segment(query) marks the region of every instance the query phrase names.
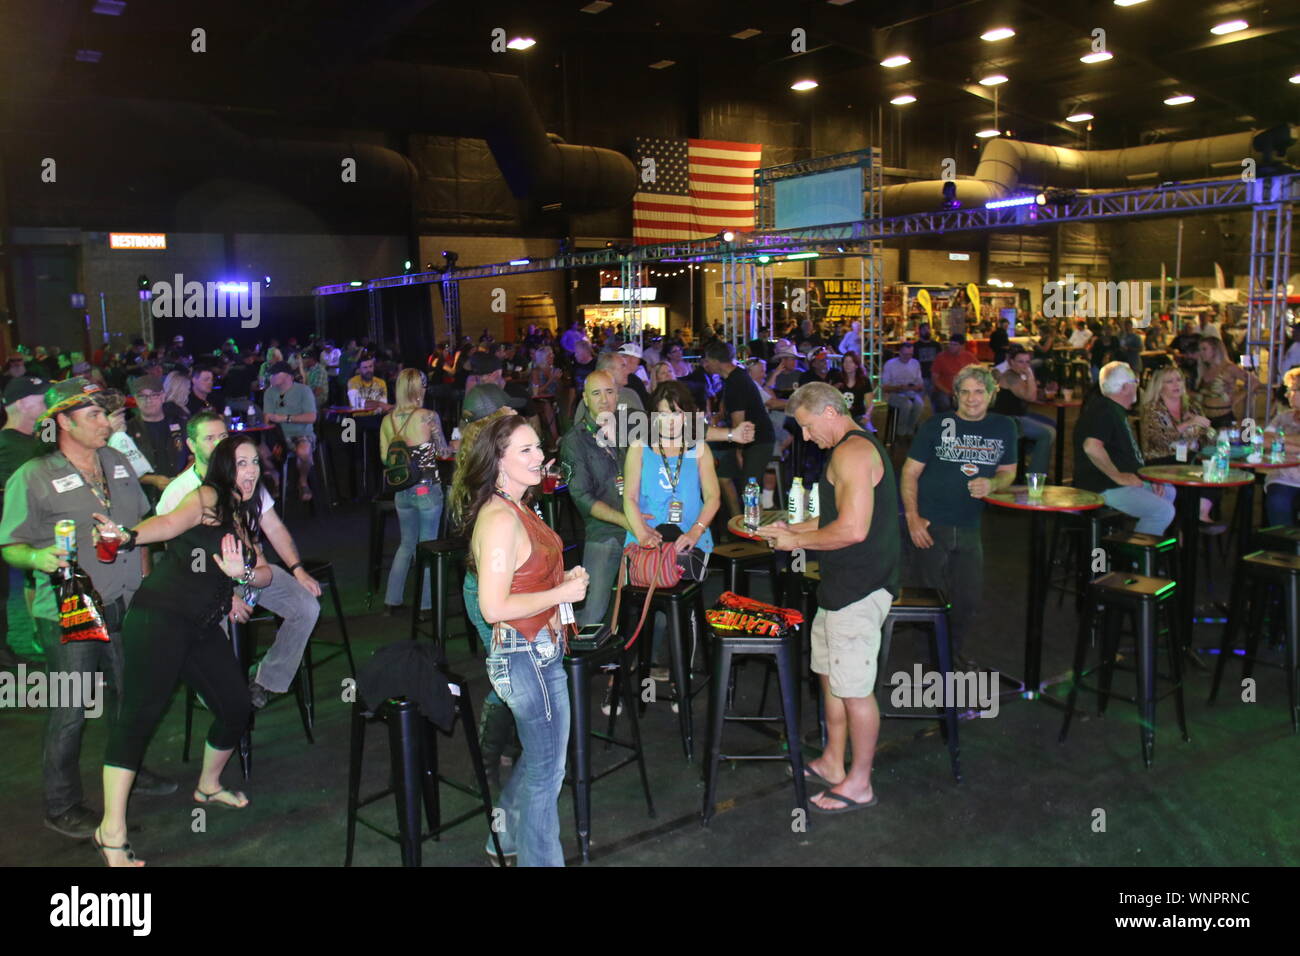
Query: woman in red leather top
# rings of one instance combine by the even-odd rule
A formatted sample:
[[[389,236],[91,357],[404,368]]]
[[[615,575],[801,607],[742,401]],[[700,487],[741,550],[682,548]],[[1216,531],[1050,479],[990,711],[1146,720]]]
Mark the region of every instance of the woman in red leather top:
[[[505,811],[505,829],[498,834],[503,852],[522,866],[563,866],[557,800],[563,784],[570,722],[567,680],[562,661],[564,641],[560,621],[560,604],[580,602],[586,594],[587,574],[580,566],[564,572],[562,542],[531,507],[532,488],[540,482],[545,457],[536,432],[520,416],[508,416],[491,423],[471,439],[471,447],[462,451],[451,493],[451,508],[462,533],[470,537],[470,572],[477,574],[479,610],[493,630],[493,644],[486,665],[493,688],[515,717],[523,751],[496,804]]]

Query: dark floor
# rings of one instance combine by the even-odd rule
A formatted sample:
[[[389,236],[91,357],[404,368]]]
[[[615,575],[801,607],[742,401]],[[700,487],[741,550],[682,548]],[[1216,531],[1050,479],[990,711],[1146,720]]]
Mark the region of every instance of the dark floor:
[[[642,724],[657,816],[648,818],[636,773],[630,767],[594,786],[593,863],[615,865],[1231,865],[1300,863],[1300,833],[1293,795],[1300,786],[1300,741],[1290,732],[1282,672],[1263,667],[1258,673],[1258,703],[1244,704],[1230,690],[1215,708],[1207,705],[1208,675],[1194,670],[1186,686],[1191,743],[1178,738],[1171,700],[1161,701],[1154,769],[1143,769],[1135,708],[1115,699],[1106,718],[1079,715],[1066,745],[1056,743],[1062,713],[1045,703],[1008,698],[996,718],[961,722],[963,783],[953,783],[946,749],[928,722],[887,721],[876,762],[877,807],[839,819],[812,815],[808,832],[794,832],[792,793],[783,763],[736,762],[721,772],[719,810],[709,830],[700,828],[700,762],[686,764],[668,704],[652,704]],[[349,708],[340,698],[347,662],[341,657],[318,668],[316,744],[307,744],[291,698],[258,716],[248,811],[207,814],[207,832],[193,833],[189,795],[197,765],[180,763],[184,697],[178,695],[148,754],[148,766],[181,779],[182,791],[167,798],[135,798],[131,807],[132,841],[143,859],[163,865],[338,865],[343,863]],[[44,717],[36,711],[2,711],[0,743],[7,770],[0,806],[7,832],[0,846],[0,864],[96,865],[93,850],[41,827],[39,753]],[[1027,520],[991,508],[984,523],[988,589],[980,625],[966,639],[966,652],[982,665],[1020,674],[1023,649]],[[366,511],[353,505],[326,519],[307,520],[291,512],[290,523],[305,555],[330,555],[336,562],[357,657],[406,634],[407,619],[391,620],[365,608]],[[424,865],[482,865],[485,826],[476,819],[426,846]],[[1064,675],[1069,669],[1076,624],[1072,601],[1048,604],[1043,674]],[[99,806],[98,758],[104,751],[106,724],[93,720],[84,740],[82,761],[88,804]],[[450,647],[453,666],[468,676],[476,708],[487,689],[481,656],[470,661],[457,612]],[[397,847],[362,828],[357,838],[356,865],[398,865]],[[387,744],[376,727],[369,736],[366,790],[383,785]],[[457,780],[471,780],[463,739],[440,738],[445,771]],[[726,736],[733,751],[773,752],[778,743],[734,724]],[[741,672],[739,706],[752,714],[763,669],[754,665]],[[887,673],[910,669],[915,639],[899,638]],[[575,853],[572,801],[567,790],[560,803],[565,851]],[[324,611],[317,639],[336,640],[332,610]],[[445,813],[471,807],[469,800],[444,789]],[[371,817],[392,826],[391,801],[372,806]],[[1218,625],[1201,625],[1197,645],[1218,643]],[[1203,578],[1224,596],[1222,564]],[[702,733],[707,705],[702,694],[695,707],[697,734]],[[1132,694],[1132,675],[1119,674],[1116,691]],[[767,597],[767,583],[757,580],[756,597]],[[612,756],[597,748],[597,769]],[[225,782],[239,781],[233,760]],[[715,574],[707,594],[721,590]]]

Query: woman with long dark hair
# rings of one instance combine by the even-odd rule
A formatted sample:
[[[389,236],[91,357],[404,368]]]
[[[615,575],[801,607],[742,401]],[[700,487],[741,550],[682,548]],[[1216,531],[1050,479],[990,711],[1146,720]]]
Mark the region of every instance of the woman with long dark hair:
[[[128,532],[98,514],[99,532],[118,533],[126,539],[125,548],[169,540],[170,547],[134,596],[123,624],[124,672],[119,717],[112,730],[103,768],[104,816],[91,841],[109,866],[140,866],[126,840],[128,797],[146,747],[165,711],[178,678],[201,696],[215,717],[205,742],[203,764],[192,800],[199,805],[241,810],[250,803],[245,795],[225,789],[219,777],[250,720],[251,706],[247,676],[242,674],[221,625],[231,610],[234,585],[258,589],[270,585],[272,573],[257,544],[261,509],[260,468],[256,443],[249,435],[234,435],[224,440],[213,451],[204,483],[168,514],[149,518]]]
[[[523,751],[497,803],[505,812],[505,829],[498,834],[504,854],[517,856],[519,866],[563,866],[557,800],[563,784],[570,718],[567,679],[562,662],[564,642],[559,605],[577,603],[586,596],[588,574],[580,567],[564,572],[562,540],[531,507],[533,487],[541,481],[545,457],[538,436],[524,418],[511,415],[488,424],[462,448],[451,493],[451,509],[461,533],[470,538],[469,571],[478,577],[478,607],[493,636],[486,664],[492,688],[514,715]]]

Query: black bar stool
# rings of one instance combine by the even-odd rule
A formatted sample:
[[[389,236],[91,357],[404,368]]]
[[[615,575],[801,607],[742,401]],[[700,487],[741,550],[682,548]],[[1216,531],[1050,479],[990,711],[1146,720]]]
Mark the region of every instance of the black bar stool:
[[[1277,525],[1259,529],[1255,531],[1255,544],[1257,548],[1265,550],[1289,554],[1300,554],[1300,527],[1284,525]]]
[[[1058,741],[1064,743],[1075,711],[1078,689],[1083,685],[1085,658],[1089,644],[1094,643],[1099,624],[1102,636],[1099,715],[1104,714],[1109,699],[1119,640],[1119,617],[1124,612],[1130,613],[1135,620],[1137,695],[1135,700],[1139,713],[1139,726],[1144,763],[1148,769],[1152,764],[1155,735],[1157,665],[1156,648],[1161,631],[1158,619],[1161,610],[1167,615],[1166,646],[1169,658],[1171,690],[1174,696],[1178,721],[1184,741],[1189,741],[1182,688],[1180,624],[1175,582],[1169,580],[1113,571],[1091,582],[1077,638],[1072,684]]]
[[[569,653],[565,658],[571,709],[570,764],[569,782],[573,788],[575,817],[580,854],[583,862],[588,862],[591,826],[591,788],[593,783],[633,763],[638,765],[649,817],[656,817],[648,781],[638,717],[637,689],[629,673],[632,654],[624,650],[616,637],[605,647],[595,651]],[[614,687],[607,730],[603,733],[591,730],[591,677],[606,672],[613,666]],[[593,777],[591,770],[591,742],[594,738],[627,750],[631,754]],[[619,740],[613,735],[620,707],[627,709],[631,728],[632,742]]]
[[[1256,661],[1263,621],[1264,606],[1269,585],[1280,588],[1285,612],[1285,661],[1283,668],[1287,675],[1289,710],[1293,733],[1300,731],[1300,709],[1297,696],[1298,638],[1300,634],[1300,555],[1267,551],[1258,551],[1240,558],[1236,567],[1232,584],[1230,609],[1218,655],[1209,701],[1215,702],[1227,659],[1232,654],[1238,630],[1249,602],[1251,612],[1247,624],[1246,648],[1242,674],[1243,679],[1250,678]]]
[[[764,542],[748,541],[737,541],[715,545],[712,553],[711,564],[722,571],[727,590],[746,597],[750,596],[748,575],[752,573],[766,571],[770,576],[774,599],[778,599],[779,573],[776,552]]]
[[[683,580],[672,588],[656,588],[653,594],[643,629],[638,638],[640,645],[638,686],[644,686],[649,674],[653,649],[654,613],[664,611],[668,627],[668,643],[671,657],[670,668],[677,692],[672,700],[677,704],[679,725],[684,751],[688,761],[693,760],[693,698],[702,688],[691,689],[691,670],[694,649],[704,631],[704,603],[701,583]],[[624,585],[619,634],[630,636],[634,631],[647,595],[647,588]],[[687,647],[687,634],[691,640],[689,653]],[[643,700],[638,703],[644,713],[645,704]]]
[[[785,760],[790,764],[797,806],[804,811],[806,822],[809,808],[799,726],[799,664],[798,636],[792,632],[782,637],[723,633],[706,628],[714,642],[712,679],[709,700],[709,735],[705,766],[705,793],[702,812],[702,825],[707,827],[714,813],[719,763],[723,760]],[[775,716],[728,716],[726,703],[728,679],[733,659],[738,655],[769,655],[776,659],[782,714]],[[728,722],[783,722],[786,739],[786,754],[732,755],[721,753],[724,724]]]
[[[1177,544],[1176,536],[1167,537],[1135,532],[1115,532],[1102,537],[1101,542],[1113,565],[1122,565],[1115,570],[1131,570],[1148,577],[1164,576],[1172,577],[1173,562]]]
[[[443,538],[433,541],[421,542],[417,545],[414,563],[415,571],[415,591],[413,596],[410,638],[415,639],[426,634],[419,626],[419,609],[426,574],[433,573],[431,592],[432,614],[432,631],[427,633],[443,648],[447,637],[447,611],[450,591],[460,582],[460,578],[452,573],[454,567],[464,561],[468,554],[468,542],[462,538]],[[466,635],[471,657],[477,656],[478,638],[471,628]]]
[[[1109,533],[1122,530],[1129,517],[1122,512],[1104,507],[1081,513],[1058,512],[1052,531],[1048,559],[1048,591],[1059,590],[1058,607],[1062,605],[1066,594],[1074,594],[1080,611],[1086,599],[1087,585],[1095,575],[1091,571],[1091,557],[1101,545],[1102,539]],[[1067,539],[1065,557],[1058,562],[1058,548],[1063,537]],[[1052,572],[1059,565],[1064,572],[1057,578]],[[1079,539],[1070,543],[1071,538]]]
[[[478,807],[442,823],[439,787],[441,782],[467,795],[480,798],[499,864],[505,865],[497,831],[492,828],[493,807],[480,753],[467,686],[463,680],[450,674],[447,679],[459,692],[455,697],[455,718],[462,724],[471,762],[475,769],[478,791],[445,778],[438,772],[437,728],[419,713],[414,703],[403,697],[389,700],[370,713],[359,699],[353,703],[348,788],[346,856],[344,866],[351,866],[358,823],[399,844],[403,867],[421,867],[423,843],[429,839],[437,840],[443,832],[479,815]],[[391,765],[389,787],[363,799],[360,793],[366,726],[375,720],[387,724]],[[384,829],[360,816],[359,809],[391,795],[396,799],[398,829],[396,833]],[[423,834],[420,818],[422,803],[430,831]]]
[[[310,639],[304,648],[303,657],[294,679],[292,688],[308,743],[314,744],[314,681],[312,674],[311,644]],[[252,630],[253,624],[276,621],[273,615],[262,613],[245,623],[230,622],[232,647],[240,667],[240,672],[246,679],[254,658],[256,643]],[[182,744],[182,762],[190,761],[194,717],[198,701],[195,691],[186,685],[185,726]],[[236,749],[243,779],[247,781],[251,775],[252,763],[252,735],[255,728],[256,711]]]
[[[372,607],[374,596],[381,592],[383,567],[385,533],[388,517],[396,514],[395,501],[391,498],[374,498],[369,503],[369,545],[368,556],[369,588],[366,600],[366,609]]]
[[[811,694],[815,704],[819,731],[819,745],[823,750],[827,744],[827,729],[819,675],[811,671],[811,643],[810,636],[812,623],[818,608],[818,593],[820,578],[820,567],[818,561],[808,561],[802,572],[792,570],[788,572],[785,602],[787,606],[797,607],[804,618],[800,628],[802,658],[809,662],[807,677]],[[766,676],[764,689],[766,693]]]
[[[958,719],[958,709],[945,690],[954,671],[949,622],[950,603],[942,592],[936,589],[903,587],[894,602],[882,628],[882,639],[875,685],[878,704],[881,678],[886,671],[896,624],[915,624],[927,626],[929,630],[929,662],[944,683],[943,704],[932,714],[881,710],[881,719],[910,719],[937,720],[941,735],[948,747],[952,772],[956,782],[961,783]]]
[[[346,618],[343,612],[340,594],[331,561],[316,559],[301,559],[304,570],[321,584],[322,588],[330,593],[342,638],[342,650],[318,662],[316,666],[320,666],[332,660],[341,653],[346,655],[351,675],[355,678],[356,672],[347,626]]]

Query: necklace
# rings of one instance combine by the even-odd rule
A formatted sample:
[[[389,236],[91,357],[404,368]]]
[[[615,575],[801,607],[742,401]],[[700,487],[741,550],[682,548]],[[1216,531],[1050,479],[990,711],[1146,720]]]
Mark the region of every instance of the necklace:
[[[514,499],[509,493],[500,488],[495,488],[495,494],[505,500],[513,504],[521,510],[525,510],[522,504]],[[536,502],[532,502],[532,510],[540,520],[545,521],[539,505]]]
[[[92,471],[89,475],[78,466],[70,461],[79,474],[86,482],[90,489],[107,513],[111,507],[111,494],[104,474],[97,455],[93,459],[94,463]]]

